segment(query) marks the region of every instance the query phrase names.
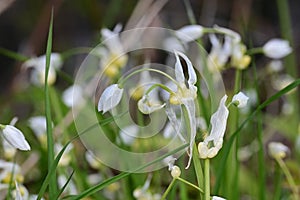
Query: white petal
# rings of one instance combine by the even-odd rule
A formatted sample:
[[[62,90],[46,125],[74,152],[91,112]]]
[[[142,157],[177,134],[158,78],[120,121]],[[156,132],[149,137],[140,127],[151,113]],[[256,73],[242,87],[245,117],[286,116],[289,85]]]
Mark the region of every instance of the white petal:
[[[150,100],[148,96],[144,95],[138,102],[138,109],[144,114],[149,114],[163,108],[165,105],[166,104],[161,104],[153,102],[150,102]]]
[[[175,111],[175,106],[170,106],[172,105],[167,104],[166,111],[166,113],[171,124],[176,132],[176,133],[180,139],[184,142],[186,142],[185,138],[182,135],[180,131],[181,131],[181,125],[182,127],[180,119],[177,119]]]
[[[236,105],[240,108],[242,108],[246,106],[249,99],[250,98],[243,93],[244,92],[239,92],[239,93],[234,95],[232,99],[233,104],[235,102],[239,103]]]
[[[36,117],[32,117],[28,120],[29,122],[29,126],[33,131],[37,137],[41,137],[42,135],[46,134],[47,127],[46,122],[46,118],[43,116],[34,116]]]
[[[210,121],[211,125],[212,129],[211,127],[210,135],[207,137],[206,137],[204,141],[207,143],[213,140],[215,145],[221,139],[222,139],[225,133],[228,115],[229,113],[228,109],[225,104],[225,103],[227,99],[227,95],[225,95],[221,100],[219,106],[217,110],[212,116]]]
[[[187,100],[183,100],[185,101],[183,103],[186,109],[188,116],[190,132],[189,139],[189,158],[188,165],[186,166],[186,170],[189,167],[192,159],[193,150],[193,146],[195,141],[196,131],[196,124],[195,107],[194,100],[190,100],[191,99]]]
[[[14,147],[21,150],[27,151],[31,149],[23,134],[20,130],[15,127],[10,125],[6,125],[2,132],[3,132],[3,137]]]
[[[188,81],[189,86],[191,86],[195,84],[197,80],[196,74],[192,64],[188,57],[182,53],[180,52],[175,51],[176,61],[175,68],[175,72],[176,80],[180,83],[184,83],[185,81],[185,77],[183,71],[182,64],[181,66],[180,60],[178,55],[180,55],[185,61],[187,65],[188,73],[189,78]]]
[[[241,36],[236,32],[230,29],[222,27],[220,27],[216,25],[214,25],[214,29],[221,33],[225,34],[229,36],[233,39],[234,43],[239,43],[241,40]]]
[[[62,99],[66,106],[67,105],[69,107],[80,106],[84,103],[83,92],[80,86],[78,85],[72,85],[65,90],[62,95]]]
[[[192,41],[193,41],[201,37],[202,37],[203,33],[203,27],[199,25],[188,25],[178,29],[175,33],[175,35],[181,40],[186,43]]]
[[[278,59],[282,58],[286,56],[292,52],[292,48],[290,46],[288,41],[280,39],[275,38],[268,41],[263,47],[263,51],[266,56],[271,58]]]
[[[117,84],[112,84],[114,85],[111,85],[105,89],[100,98],[98,104],[98,112],[103,111],[103,113],[104,113],[113,108],[117,105],[118,105],[122,97],[123,91],[123,89],[119,88]]]
[[[212,200],[226,200],[226,199],[221,197],[215,196],[214,197],[213,195]]]
[[[286,154],[290,152],[289,148],[283,144],[279,142],[270,142],[268,146],[269,153],[273,158],[277,158],[276,157],[282,158],[286,157]]]

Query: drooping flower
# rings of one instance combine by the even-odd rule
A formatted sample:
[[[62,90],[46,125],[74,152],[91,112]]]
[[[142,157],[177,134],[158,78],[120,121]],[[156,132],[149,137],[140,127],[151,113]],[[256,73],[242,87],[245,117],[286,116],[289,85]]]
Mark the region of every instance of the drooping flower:
[[[285,145],[279,142],[270,142],[268,145],[269,154],[274,158],[281,158],[281,159],[285,158],[288,153],[290,152],[289,148]]]
[[[37,138],[44,148],[45,146],[46,148],[47,141],[47,137],[46,133],[47,129],[46,118],[45,116],[35,116],[30,118],[29,117],[28,123],[29,127],[30,127]]]
[[[225,104],[225,103],[227,99],[227,95],[225,95],[221,100],[219,106],[217,110],[212,116],[210,121],[211,125],[211,129],[210,133],[204,140],[204,141],[199,143],[198,148],[199,153],[199,157],[203,159],[212,158],[216,156],[219,151],[222,147],[223,143],[223,139],[226,129],[227,120],[229,113],[228,109]]]
[[[30,76],[30,79],[32,83],[38,86],[43,86],[45,83],[46,62],[46,61],[46,55],[43,55],[39,57],[35,57],[28,60],[22,65],[25,69],[29,68],[33,68],[33,70]],[[50,63],[48,77],[48,84],[51,85],[55,83],[56,79],[56,69],[60,69],[63,63],[61,56],[59,53],[52,53],[50,59]]]
[[[0,170],[1,168],[0,177],[0,182],[5,184],[9,184],[12,180],[15,181],[21,182],[21,184],[24,180],[24,176],[22,175],[20,166],[17,164],[12,162],[8,162],[3,160],[0,160]]]
[[[189,159],[187,167],[188,168],[191,162],[192,154],[193,147],[196,134],[196,120],[195,103],[194,101],[197,96],[197,87],[195,86],[197,79],[196,74],[193,67],[191,62],[185,54],[179,52],[175,52],[176,61],[175,66],[175,76],[177,88],[174,92],[170,94],[169,103],[166,110],[166,113],[172,125],[177,132],[178,136],[184,140],[185,142],[189,141]],[[181,120],[178,120],[176,116],[176,105],[183,105],[186,113],[188,117],[188,124],[189,130],[185,130],[189,133],[184,137],[180,134]],[[188,75],[188,79],[185,77],[179,56],[184,59],[184,60],[187,65]]]
[[[11,125],[0,125],[0,131],[3,137],[9,144],[18,149],[22,150],[27,151],[31,149],[30,146],[26,140],[23,134],[20,130],[15,127]]]
[[[72,85],[65,90],[62,95],[62,99],[65,104],[66,105],[71,108],[75,106],[78,107],[82,106],[84,102],[83,92],[82,88],[78,85]]]
[[[188,26],[183,26],[183,27],[175,31],[175,35],[184,43],[189,43],[187,42],[193,41],[197,39],[201,38],[204,33],[204,28],[200,25],[186,25]]]
[[[288,41],[281,39],[276,38],[269,40],[263,47],[263,53],[268,57],[275,59],[280,59],[286,56],[292,52],[292,50],[291,46],[290,46]]]
[[[105,89],[100,98],[98,104],[98,112],[103,111],[103,113],[104,113],[118,105],[122,97],[123,91],[124,90],[117,85],[118,84],[114,84],[112,85],[111,85]]]
[[[237,105],[238,108],[242,108],[246,106],[249,99],[250,98],[243,93],[244,92],[240,92],[236,94],[235,94],[232,99],[232,102],[236,105]]]

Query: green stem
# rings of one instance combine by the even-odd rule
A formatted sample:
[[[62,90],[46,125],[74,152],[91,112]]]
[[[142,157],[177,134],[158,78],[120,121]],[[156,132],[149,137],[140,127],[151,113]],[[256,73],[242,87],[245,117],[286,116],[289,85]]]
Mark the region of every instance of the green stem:
[[[176,178],[176,179],[194,188],[198,190],[202,193],[204,193],[204,191],[199,187],[187,181],[186,180],[179,177]]]
[[[276,200],[280,200],[281,191],[281,187],[282,175],[279,164],[277,163],[276,162],[275,175],[275,182],[274,189],[275,193],[274,194],[274,198],[272,199]]]
[[[209,159],[205,159],[204,162],[204,179],[205,177],[204,184],[204,199],[206,200],[210,200],[210,161]]]
[[[167,189],[164,193],[162,197],[161,196],[161,200],[165,200],[168,194],[172,188],[175,183],[176,179],[177,178],[173,178],[172,182],[170,183]]]
[[[200,188],[203,188],[204,186],[203,182],[204,178],[202,169],[201,164],[199,157],[198,150],[196,143],[195,142],[193,149],[193,155],[192,160],[193,158],[193,163],[196,174],[197,181]],[[204,198],[203,194],[200,195],[202,195],[202,199]]]
[[[285,163],[281,158],[277,157],[275,158],[279,165],[285,175],[290,186],[291,187],[293,192],[294,200],[299,200],[298,192],[299,194],[297,186],[290,172]]]

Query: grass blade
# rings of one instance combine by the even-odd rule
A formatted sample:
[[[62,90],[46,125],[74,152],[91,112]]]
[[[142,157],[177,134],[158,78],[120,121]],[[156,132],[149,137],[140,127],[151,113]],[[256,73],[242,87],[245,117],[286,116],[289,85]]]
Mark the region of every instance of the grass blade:
[[[58,196],[54,199],[58,199],[59,197],[63,192],[71,180],[75,171],[73,170],[71,174],[66,182],[63,187],[62,187],[57,195]]]

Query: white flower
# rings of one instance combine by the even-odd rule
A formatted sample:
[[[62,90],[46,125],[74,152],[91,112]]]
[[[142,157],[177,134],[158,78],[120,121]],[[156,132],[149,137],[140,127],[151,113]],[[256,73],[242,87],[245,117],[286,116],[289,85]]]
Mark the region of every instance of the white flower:
[[[185,142],[189,139],[189,159],[188,164],[186,168],[188,168],[191,162],[192,157],[192,153],[194,141],[196,134],[196,121],[195,104],[194,100],[197,96],[197,87],[195,86],[197,79],[196,74],[193,67],[191,62],[185,54],[179,52],[175,52],[176,61],[175,66],[175,77],[176,81],[177,89],[174,93],[171,93],[169,101],[170,103],[166,110],[167,115],[172,125],[176,131],[178,136]],[[184,105],[188,118],[190,130],[187,130],[188,134],[184,138],[180,132],[181,121],[177,119],[176,114],[176,105]],[[184,74],[182,65],[181,64],[179,56],[184,59],[187,65],[188,75],[188,81]]]
[[[64,191],[65,192],[69,195],[73,195],[78,194],[77,188],[76,187],[73,181],[72,180],[71,178],[71,182],[70,180]],[[61,188],[65,185],[68,180],[66,176],[64,175],[59,175],[57,180],[58,182],[59,188]]]
[[[166,105],[164,104],[160,104],[157,102],[151,102],[151,100],[150,100],[148,95],[144,95],[138,102],[138,107],[140,111],[144,114],[149,114],[164,107]]]
[[[12,159],[15,156],[16,152],[17,152],[15,147],[14,147],[10,144],[9,144],[7,140],[2,140],[2,145],[4,152],[4,157],[8,159]]]
[[[62,99],[65,105],[69,106],[67,107],[72,107],[77,106],[79,107],[83,105],[84,101],[83,92],[82,88],[78,85],[72,85],[65,90],[62,95]]]
[[[215,196],[214,197],[213,195],[212,200],[226,200],[226,199],[221,197]]]
[[[172,167],[171,171],[171,175],[173,178],[177,178],[181,175],[181,171],[179,167],[175,165],[175,166]]]
[[[210,52],[208,56],[208,67],[210,71],[214,72],[223,69],[231,54],[232,50],[232,39],[230,36],[226,35],[224,38],[224,44],[222,44],[215,34],[209,34],[209,38],[212,45],[211,51]]]
[[[100,169],[101,165],[100,161],[96,159],[96,157],[91,153],[93,152],[86,151],[85,156],[85,158],[88,163],[92,168],[96,169]]]
[[[47,128],[46,119],[44,116],[37,116],[29,118],[28,123],[29,123],[29,127],[33,130],[34,134],[39,138],[43,137],[46,133]]]
[[[272,80],[272,82],[271,82],[273,87],[277,90],[281,90],[296,80],[291,76],[288,74],[282,74]],[[295,91],[295,89],[294,89],[289,92],[289,93],[293,91]]]
[[[213,29],[214,28],[218,33],[221,33],[231,37],[234,43],[239,43],[241,40],[241,36],[236,32],[230,29],[218,26],[219,25],[214,25]]]
[[[43,56],[32,58],[26,61],[23,65],[23,67],[28,68],[33,68],[33,71],[30,77],[31,82],[36,85],[39,86],[43,86],[45,83],[46,60],[46,55],[43,55]],[[50,63],[48,77],[48,84],[51,85],[56,81],[56,71],[54,70],[61,68],[61,67],[63,63],[60,54],[56,53],[52,53],[50,59]]]
[[[65,150],[60,160],[59,159],[59,164],[57,165],[61,166],[65,166],[69,165],[70,162],[72,157],[71,158],[71,153],[69,152],[73,149],[73,145],[74,144],[70,143]],[[54,148],[56,155],[57,156],[62,149],[64,147],[59,143],[55,143]]]
[[[269,62],[267,66],[267,69],[269,73],[275,73],[279,72],[283,70],[283,64],[281,60],[273,60]]]
[[[242,108],[246,106],[249,99],[250,98],[246,96],[243,92],[238,92],[240,93],[235,94],[232,99],[232,102],[237,105],[238,108]]]
[[[15,200],[27,200],[29,196],[29,193],[27,189],[22,185],[19,186],[17,182],[15,182],[16,187],[15,191],[13,191],[15,196]]]
[[[119,88],[117,84],[112,84],[114,85],[111,85],[105,89],[100,98],[98,104],[98,112],[103,111],[103,113],[104,113],[113,108],[117,105],[118,105],[122,97],[123,91],[123,89]]]
[[[175,30],[175,34],[182,42],[187,43],[191,41],[193,41],[199,38],[201,38],[204,32],[204,28],[202,26],[198,25],[186,25],[188,26],[184,26],[176,31]]]
[[[289,148],[283,144],[279,142],[270,142],[268,145],[269,154],[274,158],[285,158],[287,154],[288,153],[290,152]]]
[[[23,134],[20,130],[13,126],[9,125],[0,125],[0,131],[5,140],[14,147],[21,150],[27,151],[31,149],[30,146],[26,140]]]
[[[288,41],[281,39],[276,38],[268,41],[263,47],[263,51],[266,56],[274,59],[278,59],[282,58],[286,56],[292,52],[292,50],[291,46],[290,46]]]
[[[122,128],[121,129],[119,133],[119,136],[124,144],[129,145],[131,145],[133,143],[137,136],[139,130],[138,126],[134,125],[132,125]]]
[[[221,100],[219,106],[217,110],[212,116],[210,121],[211,125],[211,130],[209,136],[206,137],[203,142],[200,142],[198,146],[199,156],[200,158],[204,159],[208,158],[212,158],[217,155],[218,151],[222,148],[223,142],[223,138],[225,133],[228,115],[229,113],[228,109],[225,104],[225,103],[227,99],[227,95],[225,95]]]

